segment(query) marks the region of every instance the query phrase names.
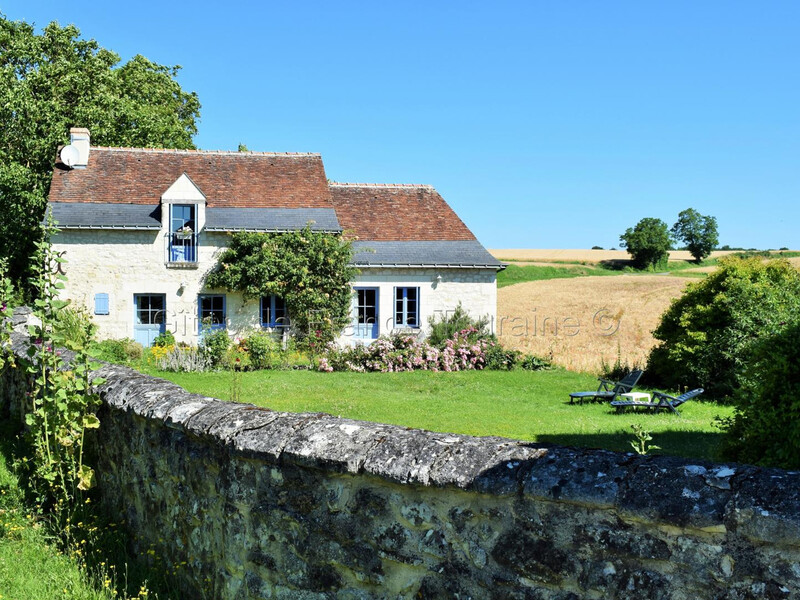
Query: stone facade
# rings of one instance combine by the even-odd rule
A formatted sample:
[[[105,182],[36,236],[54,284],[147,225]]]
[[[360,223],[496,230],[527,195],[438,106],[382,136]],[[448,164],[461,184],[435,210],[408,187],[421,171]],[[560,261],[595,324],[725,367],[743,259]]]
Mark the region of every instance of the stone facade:
[[[443,598],[506,600],[648,599],[657,600],[800,598],[800,473],[752,467],[539,445],[506,439],[441,434],[313,414],[281,413],[190,394],[176,385],[109,364],[95,374],[108,380],[99,388],[104,400],[98,437],[93,438],[102,503],[114,514],[123,516],[139,553],[157,568],[169,568],[186,597],[240,600],[260,598],[315,600]],[[9,369],[0,388],[6,409],[13,394],[25,393]],[[20,335],[14,345],[23,352]]]
[[[395,287],[418,287],[420,295],[419,321],[426,331],[429,318],[451,313],[459,303],[475,318],[488,317],[493,331],[496,316],[497,294],[495,269],[461,269],[453,268],[431,269],[393,268],[364,268],[353,284],[354,288],[378,288],[379,318],[379,335],[391,333],[394,328],[394,309]],[[352,328],[346,328],[339,342],[348,343],[352,338]]]
[[[244,301],[240,293],[204,288],[203,279],[215,265],[218,255],[228,245],[229,233],[201,232],[198,239],[197,262],[190,267],[171,264],[167,261],[167,228],[165,224],[161,231],[65,230],[54,236],[53,245],[55,252],[65,252],[67,281],[62,295],[90,311],[97,326],[100,338],[134,338],[134,294],[164,294],[166,303],[166,328],[172,331],[178,341],[194,344],[198,342],[198,293],[225,294],[227,327],[232,335],[243,335],[260,326],[259,300]],[[420,287],[420,323],[425,327],[430,316],[454,310],[459,301],[475,316],[489,316],[493,324],[496,313],[496,270],[447,268],[437,270],[404,268],[384,269],[363,269],[353,287],[379,287],[379,312],[380,334],[390,333],[392,327],[394,286]],[[108,294],[110,311],[108,315],[94,315],[94,298],[97,293]],[[340,343],[352,342],[352,327],[343,332]]]

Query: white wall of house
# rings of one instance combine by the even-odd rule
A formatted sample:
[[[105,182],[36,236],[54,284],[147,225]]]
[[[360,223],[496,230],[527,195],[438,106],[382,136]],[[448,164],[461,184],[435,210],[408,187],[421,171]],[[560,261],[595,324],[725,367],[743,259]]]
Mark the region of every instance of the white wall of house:
[[[257,301],[243,302],[241,295],[203,287],[202,280],[214,266],[218,255],[227,244],[228,236],[223,233],[200,233],[196,267],[167,267],[167,239],[165,228],[160,231],[64,230],[53,238],[54,251],[65,253],[67,279],[62,296],[87,309],[97,325],[99,338],[134,338],[135,294],[164,294],[165,300],[166,328],[173,332],[178,341],[196,344],[198,328],[198,293],[220,293],[226,296],[227,326],[234,332],[258,326],[259,314]],[[94,315],[96,294],[109,294],[109,315]]]
[[[204,288],[204,276],[215,266],[218,255],[228,243],[228,233],[200,233],[196,268],[167,266],[167,227],[160,231],[80,230],[64,230],[53,238],[54,251],[64,252],[67,281],[61,296],[85,308],[93,317],[100,338],[135,338],[135,295],[158,294],[165,297],[165,327],[174,333],[176,340],[196,345],[198,338],[198,294],[224,294],[226,306],[226,326],[232,336],[243,335],[260,326],[260,307],[258,299],[245,302],[240,293]],[[452,311],[459,302],[475,317],[488,315],[493,323],[496,316],[496,272],[492,269],[447,269],[378,268],[362,270],[353,287],[378,288],[378,335],[390,333],[393,328],[395,291],[397,287],[419,287],[419,321],[424,331],[431,315]],[[94,315],[96,294],[108,294],[109,315]],[[345,330],[339,341],[346,344],[358,341],[351,326]]]
[[[487,316],[493,328],[496,317],[497,293],[496,282],[496,269],[475,269],[453,268],[429,269],[405,268],[368,268],[363,270],[354,283],[354,288],[376,288],[378,292],[378,326],[377,335],[390,334],[395,328],[395,307],[396,289],[404,287],[417,287],[419,291],[419,323],[424,334],[428,328],[428,320],[433,316],[443,315],[453,311],[459,303],[475,318]],[[355,335],[354,327],[347,327],[340,339],[340,343],[350,343],[364,341]]]

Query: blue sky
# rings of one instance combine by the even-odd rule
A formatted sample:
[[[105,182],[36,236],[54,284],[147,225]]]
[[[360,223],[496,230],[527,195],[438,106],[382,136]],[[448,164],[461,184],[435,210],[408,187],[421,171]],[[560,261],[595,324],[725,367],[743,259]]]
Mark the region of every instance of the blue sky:
[[[196,144],[202,149],[234,149],[243,142],[252,150],[321,152],[330,180],[433,184],[488,248],[579,248],[619,246],[619,234],[643,217],[659,217],[671,225],[688,206],[718,218],[721,244],[759,248],[800,247],[800,2],[588,2],[327,2],[80,2],[13,0],[0,8],[7,17],[32,22],[41,27],[51,21],[76,24],[84,34],[127,59],[139,52],[157,63],[183,66],[178,80],[184,89],[198,92],[203,107]]]

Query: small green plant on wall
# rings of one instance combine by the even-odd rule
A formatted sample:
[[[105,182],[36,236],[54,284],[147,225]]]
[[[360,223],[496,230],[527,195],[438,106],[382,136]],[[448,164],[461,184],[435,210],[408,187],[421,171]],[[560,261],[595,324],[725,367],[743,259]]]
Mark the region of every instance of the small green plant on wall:
[[[246,300],[275,295],[285,300],[293,334],[301,347],[315,354],[336,337],[348,323],[351,303],[351,284],[358,271],[351,264],[353,250],[351,242],[339,235],[314,231],[307,225],[303,230],[280,233],[257,233],[241,232],[233,234],[229,246],[220,256],[216,266],[207,277],[206,284],[210,288],[231,290],[241,292]]]
[[[646,455],[649,451],[661,449],[659,446],[648,443],[653,440],[651,432],[644,430],[642,426],[638,424],[632,424],[634,440],[630,441],[631,446],[638,455]]]

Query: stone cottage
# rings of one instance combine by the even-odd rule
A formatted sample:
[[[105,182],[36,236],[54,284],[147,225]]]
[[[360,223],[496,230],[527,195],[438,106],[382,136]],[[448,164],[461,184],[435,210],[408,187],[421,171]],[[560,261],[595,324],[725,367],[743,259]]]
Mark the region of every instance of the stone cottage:
[[[430,316],[453,310],[459,301],[474,316],[489,316],[493,324],[496,313],[496,273],[503,265],[491,256],[432,186],[328,183],[320,155],[309,153],[268,153],[92,147],[87,129],[75,128],[70,131],[71,143],[60,150],[54,169],[49,198],[49,207],[61,230],[53,239],[54,250],[65,253],[68,280],[63,295],[91,312],[102,338],[131,337],[146,345],[167,328],[181,341],[196,345],[202,322],[210,321],[235,335],[257,328],[283,329],[290,323],[284,301],[276,296],[247,301],[237,292],[206,288],[204,281],[234,231],[280,232],[299,229],[308,224],[316,231],[356,235],[354,262],[361,272],[353,283],[352,325],[343,332],[341,342],[369,341],[398,328],[424,334]]]

